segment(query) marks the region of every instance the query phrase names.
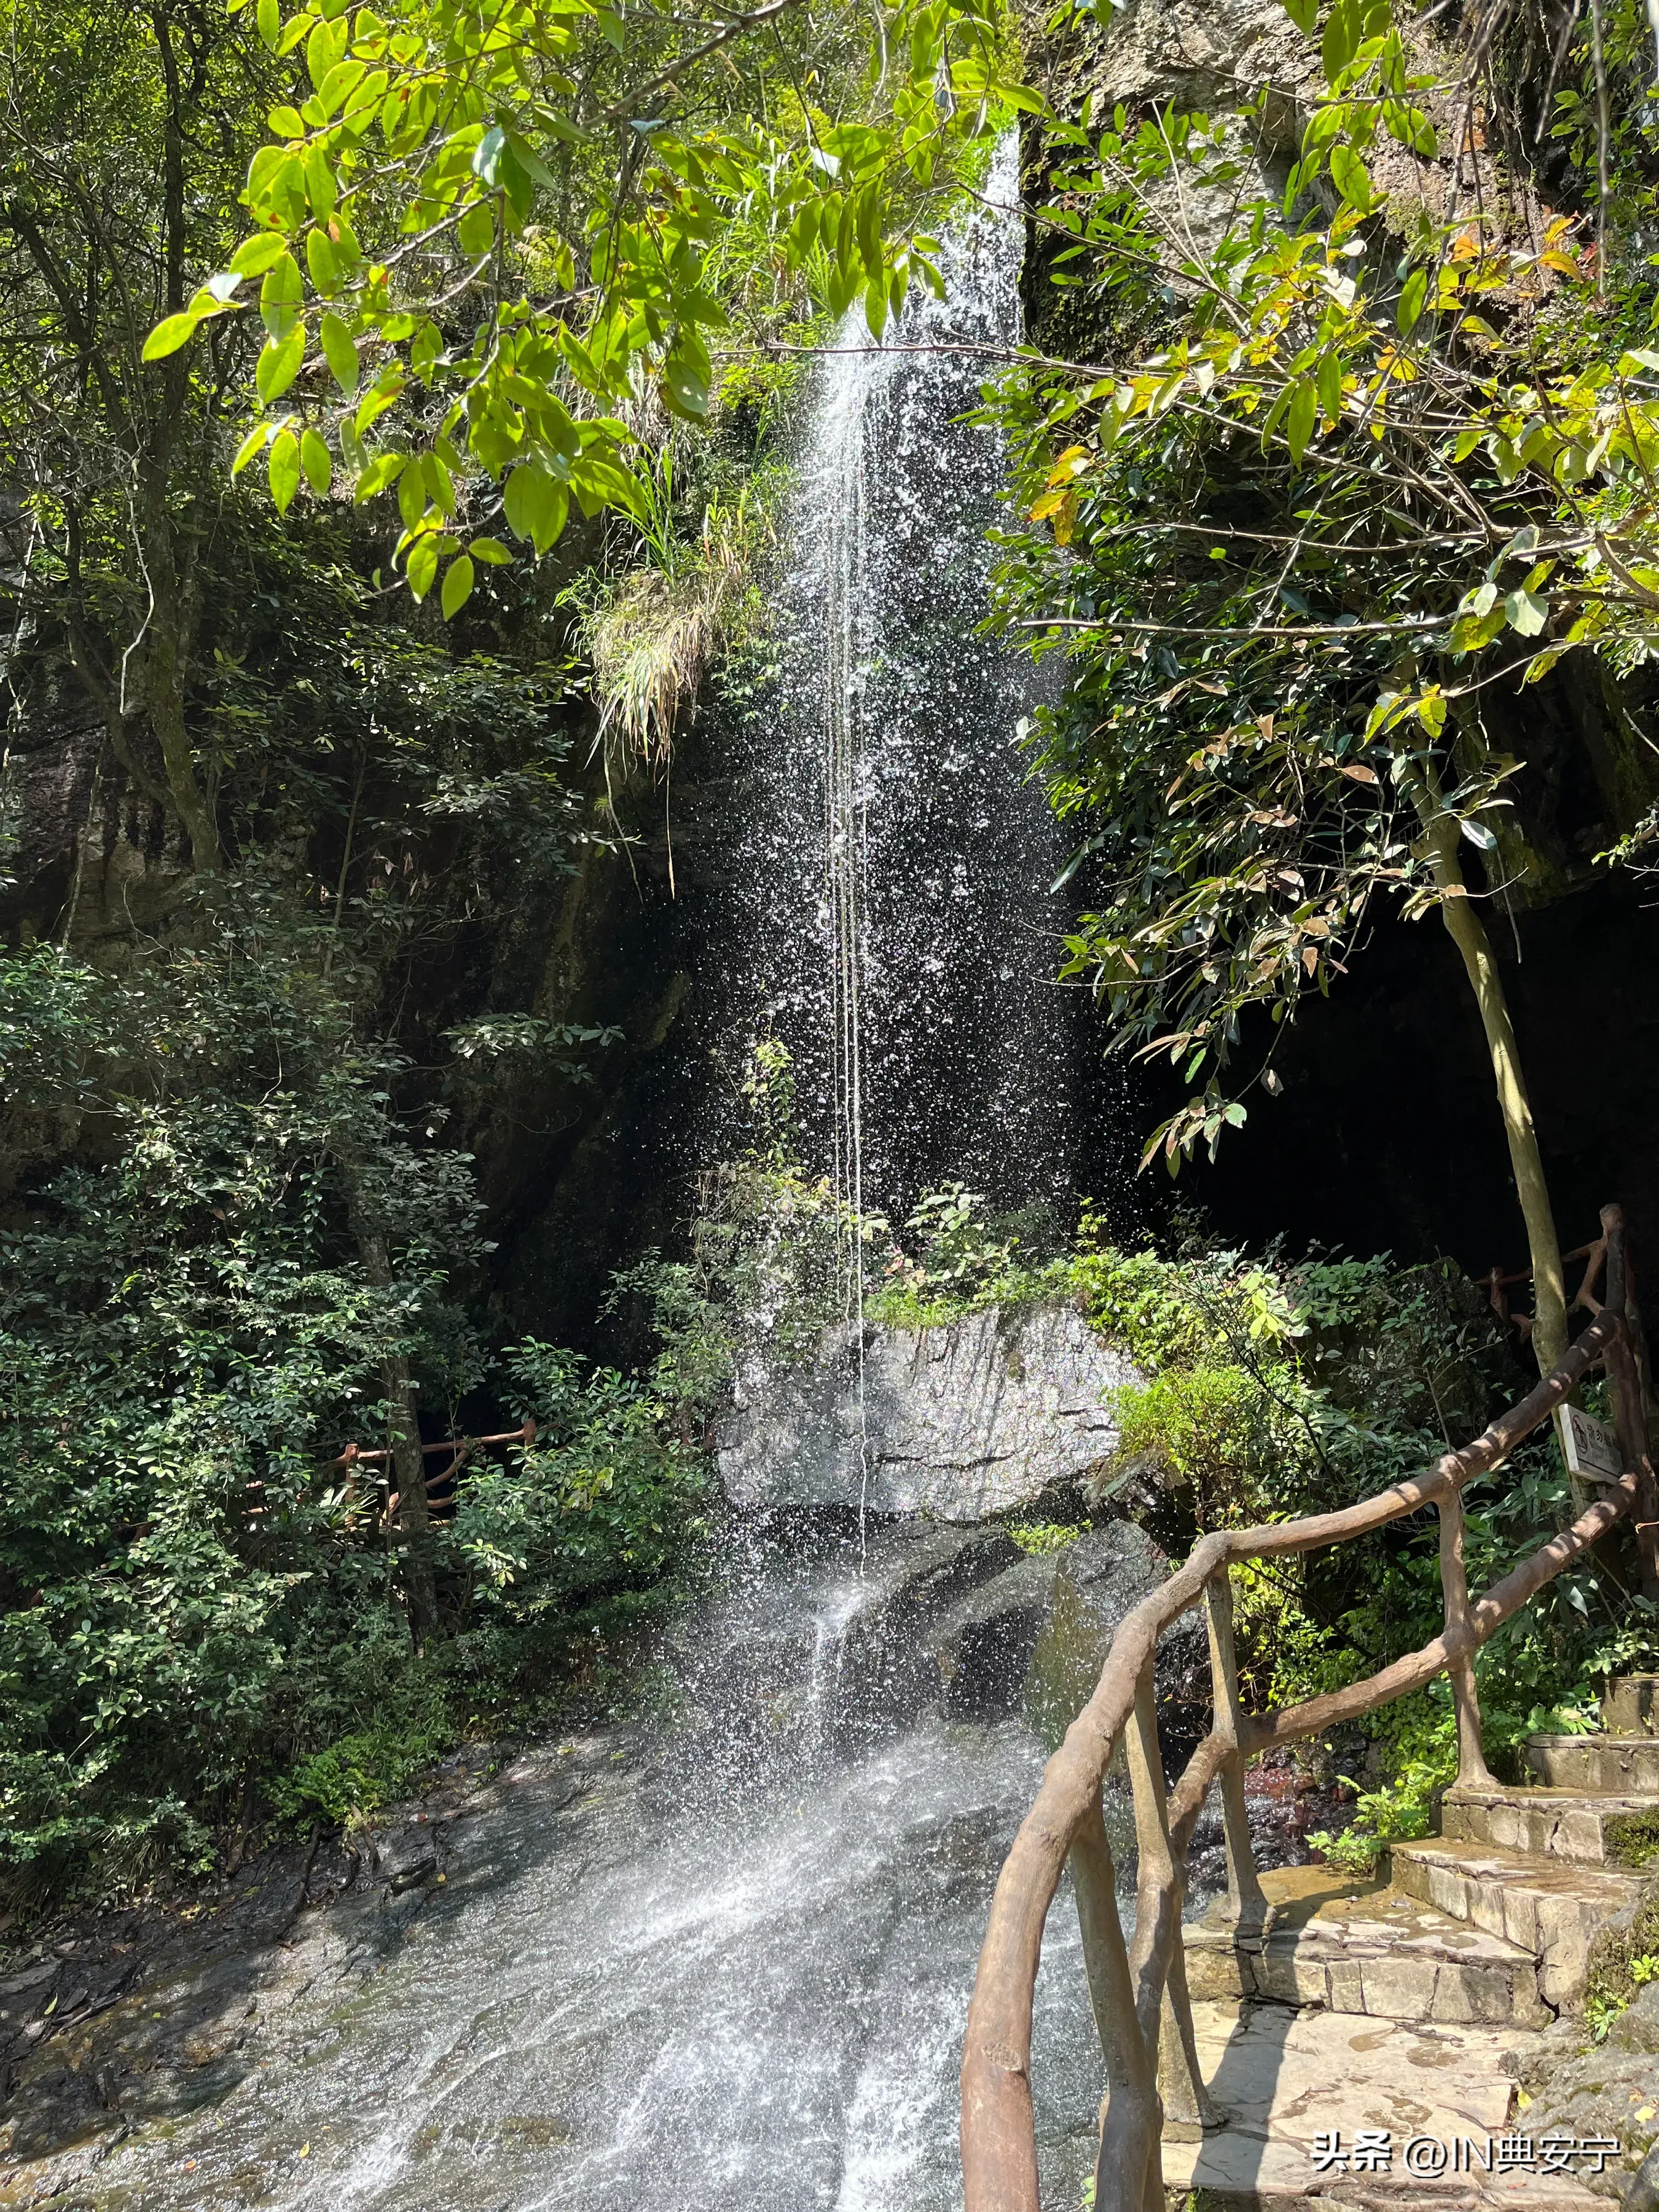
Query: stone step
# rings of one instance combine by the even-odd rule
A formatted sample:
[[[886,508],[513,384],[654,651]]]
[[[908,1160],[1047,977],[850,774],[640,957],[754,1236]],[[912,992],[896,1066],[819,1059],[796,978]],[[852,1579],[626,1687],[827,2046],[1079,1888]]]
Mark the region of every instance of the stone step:
[[[1659,1674],[1642,1674],[1612,1678],[1602,1700],[1603,1727],[1611,1735],[1659,1737]]]
[[[1443,1802],[1441,1831],[1445,1839],[1487,1844],[1512,1851],[1589,1865],[1636,1864],[1659,1852],[1659,1795],[1589,1795],[1559,1790],[1459,1784],[1448,1790]]]
[[[1552,2015],[1540,1999],[1537,1961],[1532,1951],[1468,1924],[1382,1883],[1358,1881],[1322,1866],[1272,1870],[1261,1877],[1273,1909],[1265,1935],[1241,1936],[1218,1920],[1221,1905],[1185,1930],[1188,1989],[1196,2001],[1259,2000],[1390,2021],[1524,2027],[1543,2025]]]
[[[1531,1770],[1548,1787],[1584,1793],[1626,1796],[1659,1796],[1659,1737],[1592,1734],[1575,1735],[1537,1735],[1527,1741],[1527,1760]]]
[[[1391,1879],[1397,1889],[1489,1936],[1502,1938],[1538,1960],[1538,1990],[1547,2005],[1557,2008],[1571,2002],[1582,1993],[1591,1943],[1609,1916],[1638,1901],[1645,1885],[1632,1873],[1526,1855],[1480,1842],[1442,1838],[1422,1842],[1394,1844],[1389,1851]]]
[[[1609,2212],[1609,2199],[1585,2187],[1596,2160],[1578,2155],[1553,2172],[1528,2143],[1526,2162],[1511,2166],[1494,2149],[1516,2130],[1515,2057],[1537,2045],[1531,2032],[1380,2020],[1369,2023],[1329,2012],[1233,2002],[1195,2002],[1194,2032],[1201,2070],[1224,2124],[1194,2142],[1164,2141],[1162,2171],[1169,2203],[1179,2204],[1190,2191],[1215,2212],[1264,2212],[1316,2203],[1393,2212]],[[1385,2170],[1343,2172],[1352,2158],[1328,2153],[1352,2149],[1359,2130],[1379,2131],[1389,2158]],[[1607,2174],[1590,2186],[1606,2189],[1627,2177]]]

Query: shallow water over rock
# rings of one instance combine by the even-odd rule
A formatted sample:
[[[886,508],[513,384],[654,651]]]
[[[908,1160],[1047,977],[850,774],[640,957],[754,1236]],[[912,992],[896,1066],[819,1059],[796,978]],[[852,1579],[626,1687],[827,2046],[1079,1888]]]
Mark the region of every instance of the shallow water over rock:
[[[377,1929],[349,1914],[314,1916],[315,1978],[267,2023],[258,2061],[221,2104],[120,2144],[96,2172],[100,2209],[245,2204],[459,2212],[630,2212],[659,2202],[706,2212],[826,2206],[842,2212],[930,2212],[958,2201],[956,2081],[968,1994],[995,1872],[1034,1791],[1045,1752],[1020,1711],[1026,1667],[1010,1671],[1000,1714],[985,1680],[981,1717],[953,1719],[928,1639],[969,1589],[994,1589],[1006,1540],[993,1534],[899,1527],[883,1534],[859,1579],[854,1535],[820,1536],[805,1555],[760,1537],[731,1589],[679,1633],[672,1711],[656,1726],[599,1732],[521,1761],[496,1803],[446,1824],[407,1891],[387,1880]],[[1073,1923],[1062,1909],[1045,1950],[1036,2059],[1046,2159],[1063,2191],[1081,2182],[1101,2081]],[[1118,1593],[1126,1602],[1145,1587],[1145,1560],[1124,1559]]]

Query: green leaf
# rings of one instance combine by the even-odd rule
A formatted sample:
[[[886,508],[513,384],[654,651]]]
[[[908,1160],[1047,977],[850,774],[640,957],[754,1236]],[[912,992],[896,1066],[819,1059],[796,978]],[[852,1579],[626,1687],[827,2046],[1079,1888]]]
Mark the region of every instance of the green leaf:
[[[1347,146],[1337,143],[1330,150],[1329,166],[1332,180],[1344,200],[1362,212],[1369,212],[1376,204],[1376,198],[1370,176],[1363,161]]]
[[[279,0],[258,0],[256,22],[259,36],[267,48],[274,52],[276,46],[280,30],[280,15]]]
[[[495,190],[501,159],[506,145],[506,133],[500,125],[494,125],[484,133],[472,155],[471,165],[472,171],[489,189]]]
[[[232,465],[231,473],[234,477],[240,473],[265,446],[272,434],[270,425],[258,423],[246,436],[239,447]]]
[[[434,535],[428,533],[417,538],[410,550],[405,566],[406,579],[412,594],[417,601],[423,600],[435,578],[438,558],[437,541]]]
[[[301,470],[299,442],[291,429],[285,428],[280,432],[272,444],[268,467],[270,488],[279,514],[285,514],[296,495],[300,481]]]
[[[300,139],[306,136],[306,127],[301,115],[292,106],[283,105],[271,110],[267,118],[267,125],[273,136],[286,140]]]
[[[1284,0],[1285,10],[1297,28],[1306,35],[1311,35],[1316,25],[1317,11],[1317,0]]]
[[[672,411],[690,419],[701,421],[707,416],[712,365],[706,346],[694,326],[683,327],[665,363],[665,397]],[[884,293],[880,301],[881,312],[884,314]]]
[[[1296,386],[1286,416],[1286,434],[1293,463],[1299,465],[1312,433],[1318,410],[1318,395],[1316,383],[1311,379],[1304,379]]]
[[[356,348],[346,322],[333,312],[325,312],[320,319],[319,335],[322,349],[339,390],[349,398],[356,391],[359,376],[359,360]]]
[[[325,295],[333,294],[339,289],[337,276],[331,244],[321,227],[313,227],[307,233],[306,246],[307,267],[313,286],[318,292]]]
[[[462,252],[469,260],[478,261],[492,251],[495,239],[495,210],[489,202],[480,201],[469,209],[458,226],[457,237]]]
[[[187,312],[167,317],[151,331],[143,345],[142,357],[146,362],[163,359],[179,351],[193,336],[199,325],[199,318]]]
[[[1354,0],[1337,0],[1327,21],[1322,43],[1322,64],[1327,81],[1334,84],[1353,59],[1361,40],[1361,22]]]
[[[334,210],[337,198],[337,186],[333,168],[322,145],[313,145],[307,152],[305,161],[307,193],[313,214],[319,223],[326,223]]]
[[[503,565],[510,562],[513,557],[509,550],[499,538],[483,534],[471,540],[467,550],[475,558],[490,565]]]
[[[1328,424],[1334,424],[1340,419],[1342,410],[1342,363],[1340,356],[1333,352],[1325,355],[1320,362],[1317,376],[1317,386],[1321,411]]]
[[[446,620],[452,620],[472,593],[475,574],[474,563],[467,555],[462,554],[450,562],[444,577],[441,598],[441,612]]]
[[[516,536],[531,542],[539,557],[556,542],[565,524],[568,510],[568,493],[565,485],[557,482],[537,462],[527,462],[518,465],[507,478],[504,489],[504,506],[507,520]]]
[[[301,464],[306,477],[313,492],[320,498],[327,494],[331,481],[332,463],[328,447],[314,429],[307,428],[301,438],[300,447]]]
[[[1420,318],[1427,297],[1428,280],[1426,270],[1416,268],[1407,277],[1401,289],[1396,309],[1396,324],[1402,335],[1408,334]]]
[[[400,516],[406,529],[413,529],[425,512],[428,503],[425,472],[421,462],[412,457],[398,479],[398,501]]]
[[[228,264],[230,273],[243,277],[264,275],[287,252],[287,240],[283,232],[275,230],[258,233],[244,240],[237,248]]]
[[[364,503],[398,480],[406,467],[406,456],[393,453],[383,453],[369,461],[360,476],[354,495],[356,503]]]
[[[303,299],[303,283],[299,268],[291,252],[284,250],[264,275],[260,295],[260,315],[271,338],[284,339],[295,326]]]
[[[1531,636],[1541,634],[1548,617],[1549,607],[1547,599],[1532,592],[1523,589],[1511,593],[1505,599],[1504,606],[1510,624],[1520,635]]]
[[[292,385],[304,360],[305,336],[303,325],[297,324],[283,341],[268,341],[256,363],[255,382],[260,398],[267,404],[282,395]]]

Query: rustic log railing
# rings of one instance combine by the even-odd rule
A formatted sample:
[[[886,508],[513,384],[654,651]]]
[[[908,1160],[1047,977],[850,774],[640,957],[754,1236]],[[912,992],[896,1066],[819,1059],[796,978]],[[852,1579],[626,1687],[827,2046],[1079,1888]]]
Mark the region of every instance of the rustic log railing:
[[[538,1424],[528,1416],[518,1430],[484,1436],[452,1438],[421,1444],[423,1459],[447,1452],[453,1455],[448,1466],[438,1471],[437,1481],[458,1480],[462,1467],[476,1449],[499,1443],[519,1443],[528,1448],[536,1441]],[[363,1449],[352,1443],[325,1468],[344,1471],[349,1501],[356,1496],[356,1468],[384,1466],[388,1495],[380,1516],[381,1527],[389,1528],[398,1521],[398,1494],[392,1486],[395,1454],[391,1448]],[[433,1503],[434,1519],[453,1517],[454,1498]]]
[[[1659,1588],[1659,1504],[1647,1437],[1650,1382],[1621,1213],[1608,1206],[1581,1296],[1594,1315],[1559,1367],[1472,1443],[1443,1456],[1430,1471],[1344,1510],[1271,1526],[1214,1532],[1118,1626],[1096,1690],[1052,1759],[997,1883],[967,2023],[962,2077],[962,2147],[968,2212],[1040,2212],[1030,2070],[1033,1999],[1044,1925],[1065,1866],[1072,1869],[1089,1990],[1108,2076],[1096,2179],[1096,2212],[1164,2212],[1160,2143],[1167,2124],[1187,2134],[1214,2119],[1198,2068],[1181,1938],[1187,1849],[1210,1787],[1220,1783],[1228,1873],[1228,1911],[1242,1933],[1261,1929],[1266,1912],[1245,1819],[1243,1774],[1253,1757],[1373,1711],[1449,1674],[1455,1702],[1461,1782],[1486,1780],[1473,1659],[1481,1644],[1634,1509],[1644,1586]],[[1358,1538],[1431,1504],[1437,1509],[1445,1627],[1439,1638],[1364,1681],[1280,1711],[1250,1717],[1241,1710],[1232,1640],[1231,1563],[1304,1553]],[[1625,1471],[1574,1522],[1476,1600],[1465,1580],[1462,1487],[1497,1468],[1601,1364],[1612,1384]],[[1206,1607],[1213,1688],[1213,1723],[1177,1782],[1166,1791],[1157,1735],[1152,1668],[1162,1633],[1200,1601]],[[1134,1939],[1125,1946],[1102,1803],[1103,1778],[1121,1739],[1132,1782],[1139,1862]],[[1606,1301],[1597,1304],[1591,1285],[1605,1262]]]

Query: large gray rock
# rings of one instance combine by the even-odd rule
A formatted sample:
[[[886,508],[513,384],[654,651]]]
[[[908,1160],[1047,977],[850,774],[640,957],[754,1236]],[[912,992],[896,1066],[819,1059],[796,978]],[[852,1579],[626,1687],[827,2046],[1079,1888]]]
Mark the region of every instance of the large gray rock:
[[[913,1330],[866,1325],[861,1352],[856,1328],[827,1331],[811,1365],[781,1372],[754,1361],[739,1372],[735,1406],[720,1428],[719,1467],[728,1495],[742,1507],[792,1505],[862,1507],[875,1514],[922,1513],[962,1523],[1028,1504],[1053,1485],[1079,1479],[1115,1451],[1118,1430],[1105,1401],[1113,1389],[1139,1378],[1127,1359],[1097,1340],[1081,1314],[1067,1304],[988,1308],[949,1325]]]

